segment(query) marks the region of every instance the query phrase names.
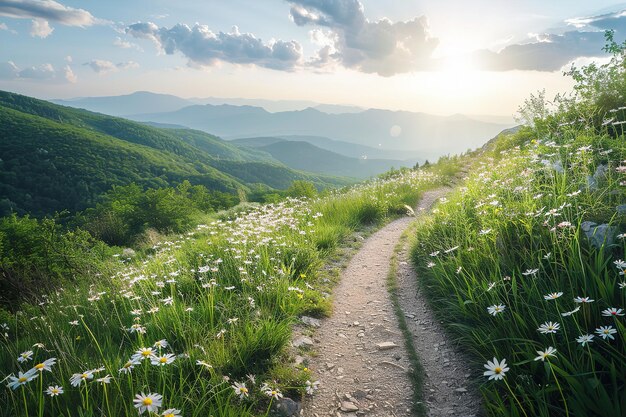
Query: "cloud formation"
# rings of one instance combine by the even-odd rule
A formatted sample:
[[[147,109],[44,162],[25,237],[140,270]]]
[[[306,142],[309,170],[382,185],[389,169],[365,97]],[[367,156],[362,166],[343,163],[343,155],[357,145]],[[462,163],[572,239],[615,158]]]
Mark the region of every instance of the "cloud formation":
[[[61,80],[60,71],[57,71],[52,64],[46,63],[29,67],[23,68],[18,67],[13,61],[7,61],[3,62],[0,62],[0,79],[8,80],[43,81]],[[68,74],[73,74],[70,67],[66,66],[63,70],[63,78],[70,82],[75,82],[76,80],[75,75],[72,81]]]
[[[314,67],[335,64],[367,73],[376,73],[383,76],[391,76],[396,74],[428,69],[432,67],[431,55],[438,44],[438,40],[429,34],[427,18],[422,16],[406,21],[393,22],[385,18],[377,21],[370,21],[366,18],[363,5],[359,0],[287,0],[291,4],[290,17],[299,26],[312,25],[327,28],[328,32],[325,38],[333,40],[322,47],[310,62]]]
[[[605,56],[607,54],[602,50],[606,43],[604,35],[604,30],[614,30],[617,38],[624,39],[626,32],[626,10],[593,16],[573,18],[565,21],[568,26],[574,29],[559,33],[548,33],[536,34],[525,43],[509,45],[497,52],[486,50],[477,51],[472,58],[484,69],[497,71],[520,70],[531,70],[552,72],[560,70],[565,66],[580,58],[588,58]]]
[[[48,21],[41,19],[33,19],[30,33],[32,37],[46,38],[55,30],[49,25]]]
[[[66,65],[63,70],[64,72],[64,76],[67,81],[71,83],[76,83],[78,79],[77,77],[70,66],[68,65]]]
[[[580,57],[595,57],[603,55],[602,48],[605,44],[604,32],[588,32],[570,31],[562,34],[543,34],[537,37],[533,42],[510,45],[498,52],[486,50],[477,51],[474,55],[474,59],[483,69],[497,71],[520,70],[530,70],[551,72],[560,70],[569,63]]]
[[[87,11],[82,9],[77,9],[65,6],[53,0],[0,0],[0,16],[4,16],[13,18],[36,19],[41,19],[58,23],[68,26],[73,26],[84,27],[93,25],[97,23],[97,19]]]
[[[139,64],[133,61],[122,62],[117,64],[107,60],[95,59],[83,64],[88,66],[95,72],[99,74],[104,75],[122,70],[137,68],[139,67]]]
[[[236,64],[252,64],[270,69],[291,71],[298,66],[302,58],[302,47],[297,41],[274,40],[269,42],[264,42],[250,33],[240,33],[236,26],[230,33],[218,32],[213,32],[205,25],[196,24],[192,27],[182,24],[178,24],[170,28],[160,27],[151,22],[140,22],[127,27],[126,33],[136,38],[152,40],[164,53],[170,55],[179,52],[188,58],[191,64],[203,66],[213,66],[220,62],[226,62]]]

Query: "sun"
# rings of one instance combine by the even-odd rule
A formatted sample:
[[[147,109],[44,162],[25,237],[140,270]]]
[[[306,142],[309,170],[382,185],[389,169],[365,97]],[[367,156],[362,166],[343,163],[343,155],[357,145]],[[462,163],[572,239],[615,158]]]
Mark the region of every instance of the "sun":
[[[451,51],[441,58],[441,71],[445,73],[450,73],[455,74],[473,72],[478,69],[476,63],[471,54],[465,51]]]

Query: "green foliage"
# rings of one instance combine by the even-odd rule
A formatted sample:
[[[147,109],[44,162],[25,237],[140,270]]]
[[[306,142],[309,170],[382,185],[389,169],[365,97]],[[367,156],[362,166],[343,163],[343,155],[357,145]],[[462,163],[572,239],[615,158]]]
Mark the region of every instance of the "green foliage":
[[[294,398],[303,394],[311,377],[309,371],[282,363],[291,334],[291,325],[302,315],[321,315],[330,311],[327,287],[317,273],[350,234],[374,219],[359,216],[365,206],[376,200],[377,213],[390,214],[390,208],[399,201],[413,201],[422,189],[440,184],[442,179],[429,172],[407,171],[315,199],[286,199],[276,204],[245,203],[216,214],[193,219],[204,223],[182,235],[172,235],[131,256],[129,249],[108,258],[107,270],[85,271],[73,281],[69,290],[52,292],[38,305],[24,304],[20,315],[0,314],[0,326],[5,319],[9,329],[0,328],[0,379],[24,370],[53,356],[58,359],[51,372],[43,372],[38,379],[15,389],[0,389],[0,416],[57,415],[137,415],[132,401],[138,392],[163,394],[163,408],[176,408],[191,416],[242,416],[263,415],[272,403],[261,388],[264,382]],[[143,191],[139,185],[116,187],[86,216],[107,214],[123,228],[143,228],[149,221],[166,229],[184,228],[199,204],[214,204],[204,193],[185,182],[178,187]],[[153,346],[155,356],[171,352],[174,362],[161,366],[152,365],[150,358],[134,365],[128,374],[120,371],[137,349]],[[21,239],[42,234],[40,221],[16,217]],[[62,385],[66,393],[52,400],[43,393],[45,386]],[[75,388],[68,383],[73,374],[86,372],[95,375]],[[245,381],[249,396],[240,399],[232,386]],[[33,362],[16,363],[17,356],[33,349]],[[107,374],[114,376],[109,385],[95,380]],[[165,338],[169,347],[154,347],[155,342]],[[12,240],[2,238],[0,246],[5,250]],[[11,227],[4,227],[0,234],[13,233]],[[377,225],[386,220],[376,213]],[[83,252],[73,249],[69,251],[79,257]],[[42,252],[35,259],[50,259]],[[256,383],[246,376],[253,373]],[[25,239],[24,246],[34,244]]]
[[[610,43],[608,50],[614,54],[612,62],[603,66],[594,65],[570,72],[576,83],[575,96],[558,101],[558,107],[546,115],[541,104],[530,99],[529,114],[535,111],[534,126],[522,128],[518,133],[502,135],[465,161],[473,168],[464,186],[436,208],[435,213],[417,229],[412,256],[433,306],[471,357],[477,373],[491,358],[506,359],[510,370],[505,373],[504,381],[480,379],[486,410],[492,416],[593,416],[626,415],[626,328],[622,314],[626,304],[623,260],[626,256],[626,219],[617,207],[626,202],[623,134],[618,131],[623,115],[613,107],[623,104],[625,88],[623,46]],[[559,322],[559,330],[542,334],[540,328],[547,322]],[[556,354],[543,359],[537,355],[549,347],[556,348]],[[589,225],[588,220],[606,226],[607,234]],[[583,344],[577,339],[584,335],[594,335],[591,342]],[[615,331],[611,338],[601,333],[604,325]],[[610,308],[622,309],[617,316],[606,312]],[[488,309],[503,305],[501,312],[489,313]],[[589,297],[593,302],[576,301],[575,297]]]
[[[292,183],[286,191],[286,194],[290,197],[296,198],[300,197],[311,198],[315,197],[317,194],[317,190],[312,182],[299,180],[297,180],[292,182]]]
[[[177,129],[160,129],[123,119],[55,105],[44,101],[0,91],[0,216],[14,213],[40,216],[64,210],[75,212],[93,206],[101,196],[115,186],[123,186],[134,183],[143,188],[174,187],[186,180],[195,185],[202,185],[214,192],[235,194],[238,189],[248,191],[249,185],[262,184],[267,189],[285,189],[295,180],[313,181],[319,188],[348,184],[345,179],[304,173],[287,168],[262,152],[239,147],[202,132]]]
[[[86,232],[82,230],[66,231],[53,219],[36,220],[27,216],[23,217],[13,215],[0,219],[0,304],[14,310],[22,300],[42,297],[46,292],[75,281],[78,276],[91,282],[94,274],[105,271],[104,259],[108,252],[106,246],[96,241]]]
[[[148,229],[153,229],[163,234],[172,233],[178,233],[186,231],[194,224],[201,213],[206,213],[230,207],[236,204],[236,197],[231,194],[216,192],[211,192],[201,185],[192,186],[188,181],[184,181],[175,188],[171,187],[143,190],[136,184],[125,186],[116,186],[110,191],[105,193],[95,208],[88,210],[79,218],[79,222],[97,238],[111,245],[126,246],[131,244]]]

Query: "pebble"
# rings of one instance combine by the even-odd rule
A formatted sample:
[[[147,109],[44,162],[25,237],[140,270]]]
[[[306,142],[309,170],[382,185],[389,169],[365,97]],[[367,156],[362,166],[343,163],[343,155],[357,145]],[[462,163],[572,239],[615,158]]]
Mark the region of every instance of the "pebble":
[[[376,346],[379,350],[387,350],[392,349],[398,346],[393,342],[380,342],[382,343],[377,343]]]
[[[351,412],[358,411],[359,409],[355,404],[349,401],[342,401],[341,404],[341,408],[340,406],[341,411],[347,412]]]

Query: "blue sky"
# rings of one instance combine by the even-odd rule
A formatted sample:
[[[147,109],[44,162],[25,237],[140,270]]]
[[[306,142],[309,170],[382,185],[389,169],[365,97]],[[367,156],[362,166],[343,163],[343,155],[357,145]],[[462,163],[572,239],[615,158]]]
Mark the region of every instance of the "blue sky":
[[[620,41],[626,31],[626,3],[612,1],[462,0],[421,1],[417,0],[207,0],[199,1],[131,0],[0,0],[0,88],[44,98],[124,94],[143,89],[188,97],[233,97],[310,100],[322,102],[419,111],[442,114],[469,113],[511,114],[527,95],[543,87],[554,94],[571,86],[561,73],[572,61],[583,63],[602,57],[603,29],[614,28]]]

